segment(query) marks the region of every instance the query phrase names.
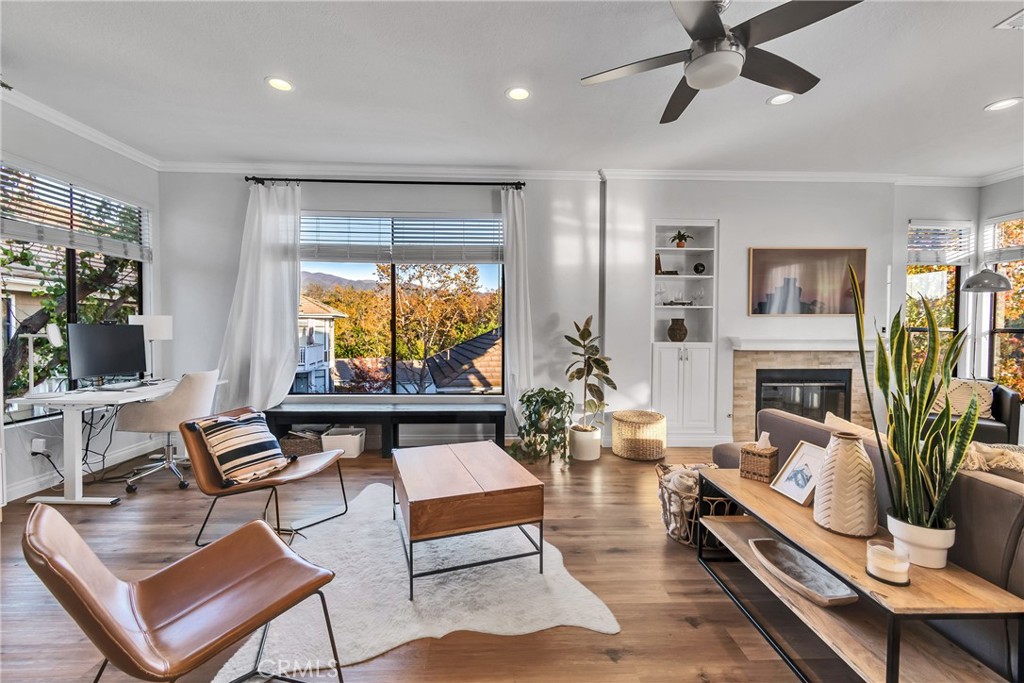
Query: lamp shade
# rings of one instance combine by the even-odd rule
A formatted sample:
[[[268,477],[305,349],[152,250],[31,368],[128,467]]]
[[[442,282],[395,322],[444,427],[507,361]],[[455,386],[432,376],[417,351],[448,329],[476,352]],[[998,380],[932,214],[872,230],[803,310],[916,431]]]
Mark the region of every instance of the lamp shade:
[[[1005,275],[996,272],[988,268],[985,268],[967,278],[962,285],[962,291],[969,293],[992,293],[996,292],[1007,291],[1012,288],[1010,281]]]
[[[59,348],[63,346],[63,339],[58,325],[54,323],[47,324],[45,329],[47,338],[51,346],[55,348]]]
[[[173,340],[173,316],[167,315],[130,315],[128,319],[128,323],[134,325],[142,325],[144,329],[144,336],[147,341],[168,340]]]

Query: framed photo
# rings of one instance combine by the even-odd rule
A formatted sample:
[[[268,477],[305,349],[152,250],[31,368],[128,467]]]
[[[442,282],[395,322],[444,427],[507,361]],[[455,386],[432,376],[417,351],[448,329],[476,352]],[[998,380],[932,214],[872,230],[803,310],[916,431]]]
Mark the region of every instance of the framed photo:
[[[784,316],[805,315],[851,315],[855,312],[851,280],[848,268],[852,264],[860,282],[862,297],[866,275],[866,248],[750,248],[749,253],[749,277],[748,314]]]
[[[801,440],[769,486],[775,490],[792,499],[801,505],[806,506],[810,504],[817,481],[820,468],[824,460],[825,454],[825,448]]]

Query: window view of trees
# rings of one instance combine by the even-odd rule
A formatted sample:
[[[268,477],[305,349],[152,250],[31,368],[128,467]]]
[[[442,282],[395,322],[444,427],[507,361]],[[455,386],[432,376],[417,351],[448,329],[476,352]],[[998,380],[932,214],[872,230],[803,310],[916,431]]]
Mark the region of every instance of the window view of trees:
[[[912,265],[907,267],[907,298],[904,308],[906,325],[912,331],[911,340],[914,350],[915,359],[919,361],[926,352],[927,343],[925,310],[921,298],[927,301],[937,321],[943,339],[953,336],[959,328],[958,298],[959,294],[959,267],[950,265]]]
[[[996,382],[1013,388],[1024,396],[1024,261],[1018,260],[998,264],[997,270],[1008,277],[1012,286],[1011,290],[994,294],[991,355],[992,361],[991,373]],[[1002,223],[997,226],[997,248],[1024,245],[1024,220],[1019,219]]]
[[[332,316],[333,326],[321,343],[329,344],[329,380],[323,384],[306,380],[307,369],[300,367],[292,393],[500,393],[502,389],[502,318],[501,265],[495,264],[418,263],[414,264],[333,264],[311,262],[302,264],[303,287],[299,326],[301,344],[321,342],[320,338],[307,334],[313,315]],[[331,274],[343,271],[347,276]]]

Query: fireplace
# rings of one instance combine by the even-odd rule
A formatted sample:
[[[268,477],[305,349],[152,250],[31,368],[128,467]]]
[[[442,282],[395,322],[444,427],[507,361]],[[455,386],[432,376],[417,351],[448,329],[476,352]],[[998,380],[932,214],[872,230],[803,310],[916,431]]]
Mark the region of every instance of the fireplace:
[[[775,408],[823,422],[828,411],[849,421],[851,414],[850,399],[851,393],[851,369],[756,369],[756,411],[765,408]]]

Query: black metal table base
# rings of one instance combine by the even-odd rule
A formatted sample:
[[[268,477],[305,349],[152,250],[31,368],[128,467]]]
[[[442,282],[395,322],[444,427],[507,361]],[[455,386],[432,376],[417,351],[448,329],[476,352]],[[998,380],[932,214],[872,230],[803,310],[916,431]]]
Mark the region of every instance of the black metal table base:
[[[408,540],[401,520],[397,517],[398,503],[393,488],[393,518],[397,521],[404,551],[409,575],[409,601],[414,600],[414,579],[473,568],[508,561],[529,557],[538,556],[539,560],[539,573],[543,575],[543,519],[537,521],[539,531],[537,541],[528,533],[522,524],[513,524],[481,530],[455,533],[417,541]],[[422,543],[461,536],[500,530],[513,527],[517,527],[533,547],[533,551],[515,554],[447,567],[440,568],[419,572],[414,572],[414,547],[416,543]]]

